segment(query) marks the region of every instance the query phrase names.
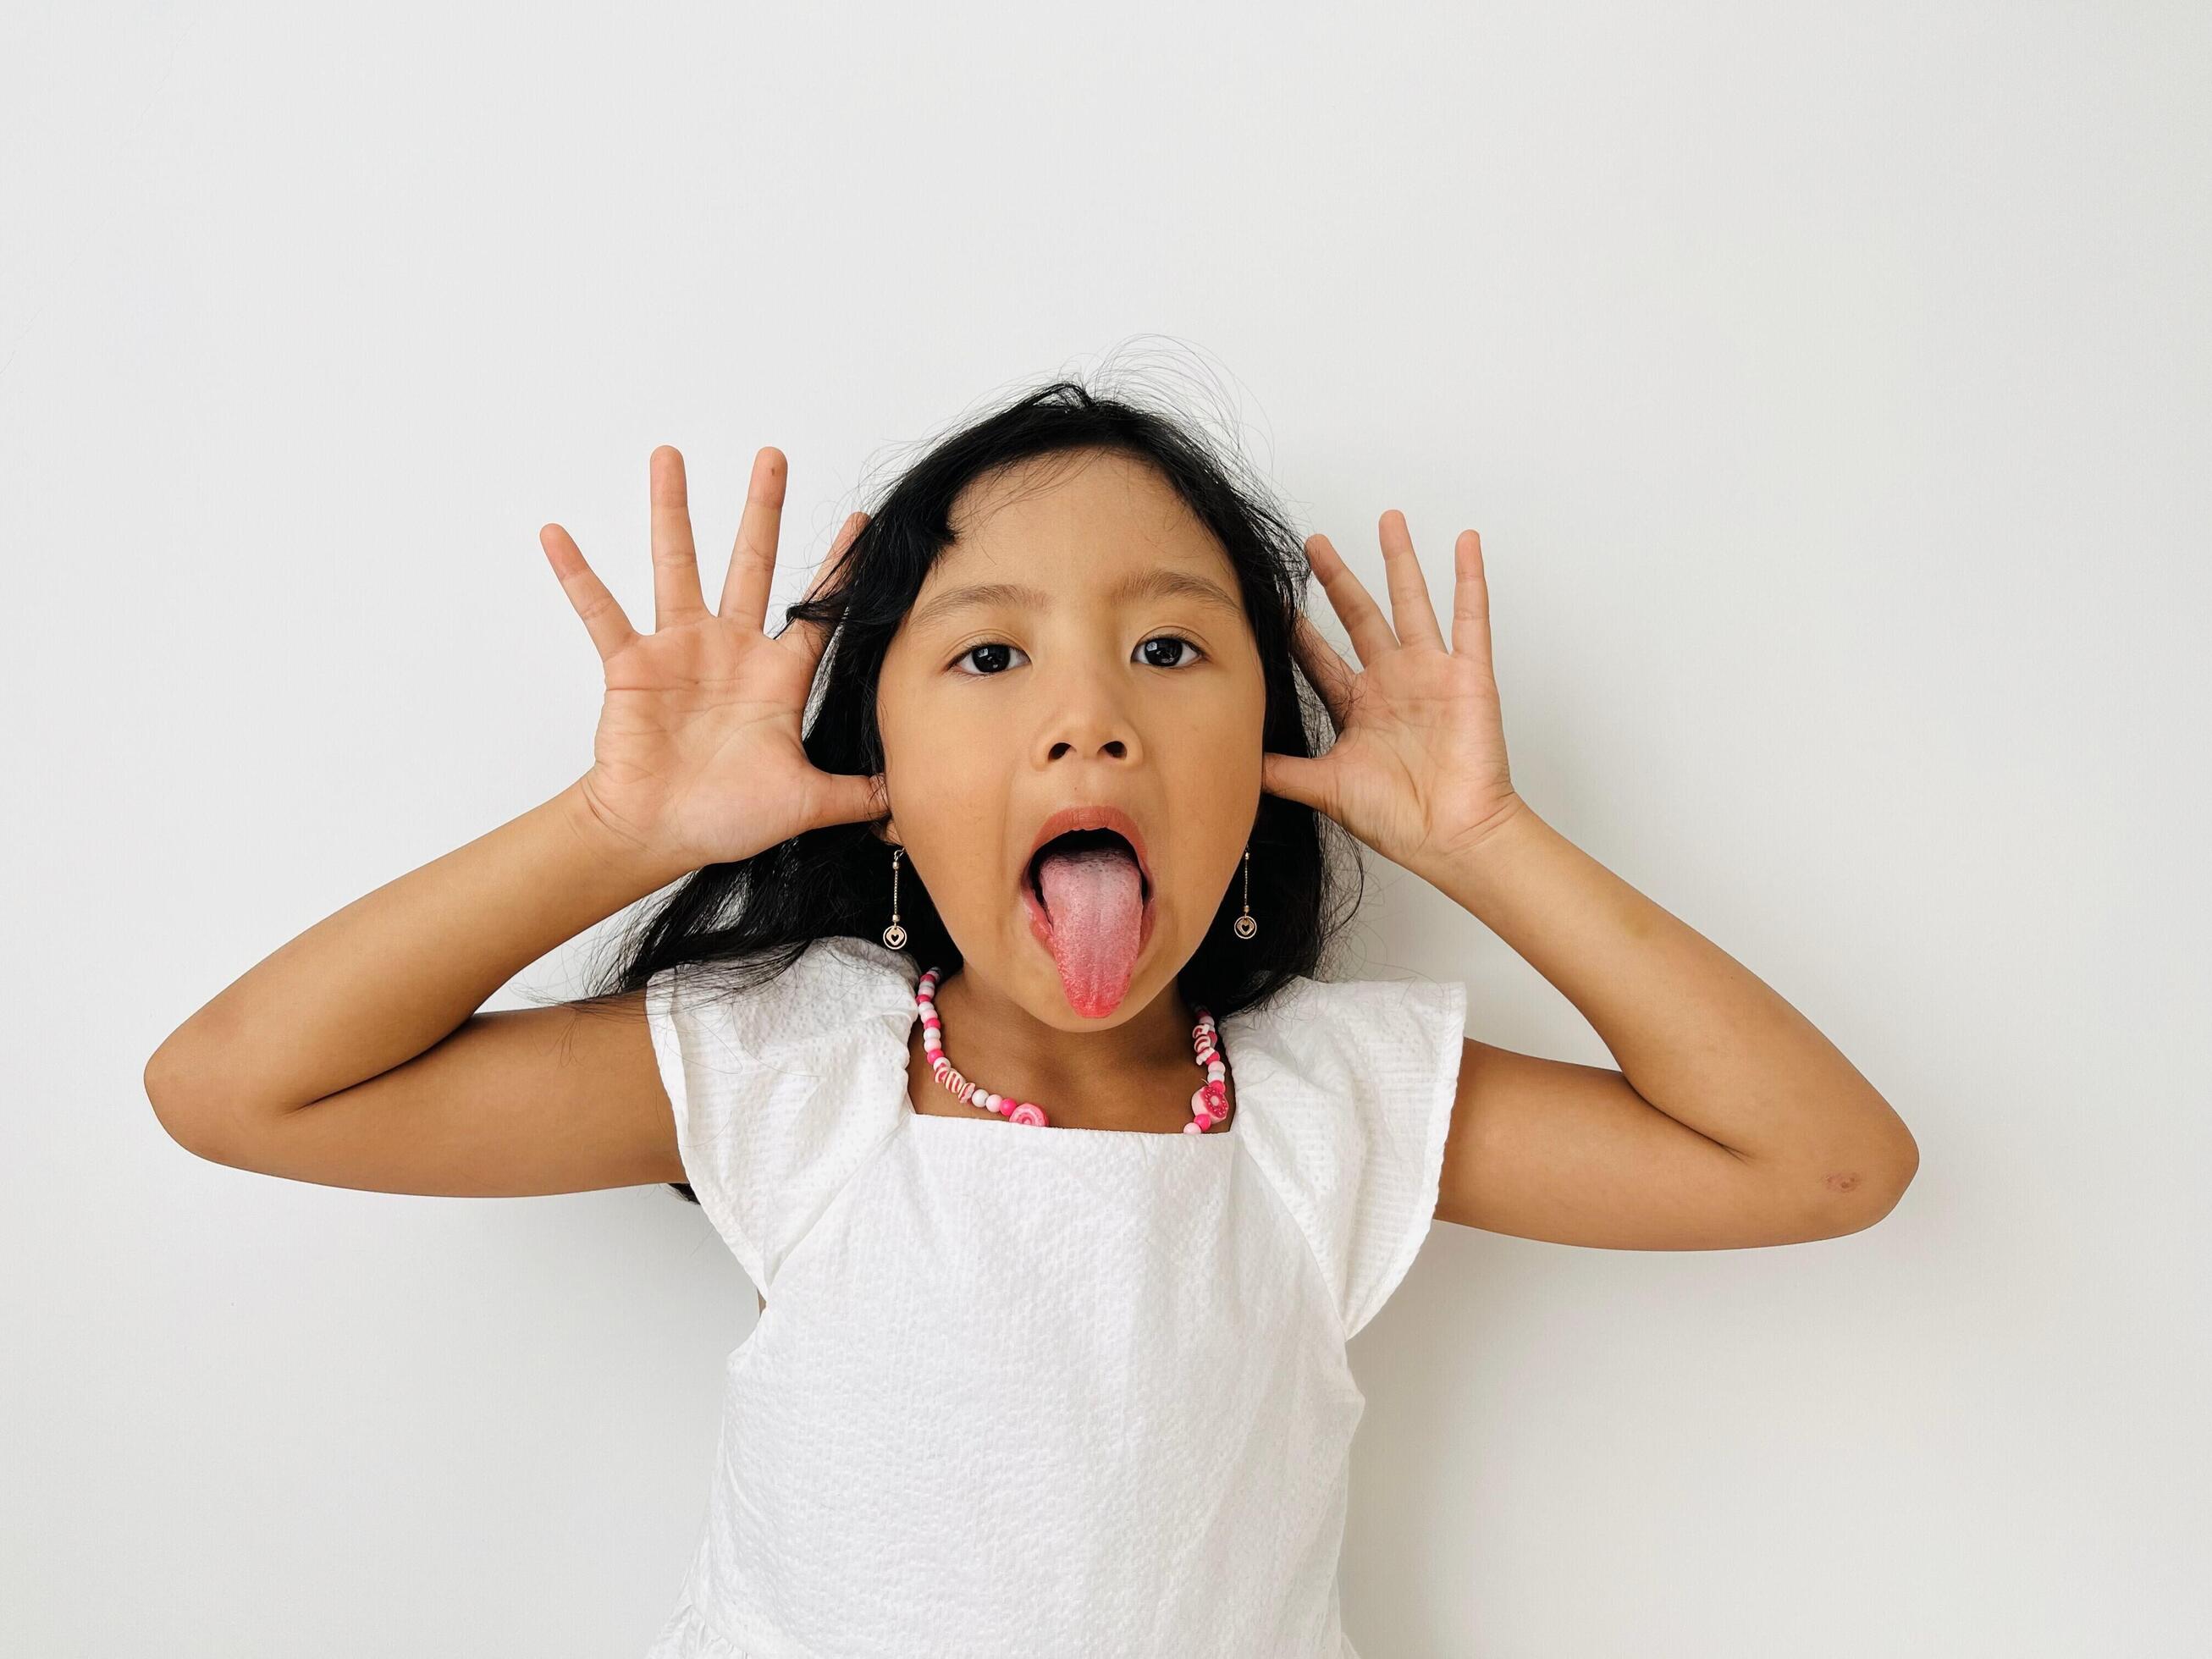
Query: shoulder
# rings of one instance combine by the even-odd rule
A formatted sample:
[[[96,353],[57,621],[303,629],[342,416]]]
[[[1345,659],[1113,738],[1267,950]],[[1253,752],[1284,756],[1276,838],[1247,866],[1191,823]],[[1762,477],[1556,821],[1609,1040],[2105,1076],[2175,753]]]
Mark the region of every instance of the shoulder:
[[[765,1294],[781,1261],[827,1199],[902,1121],[915,970],[905,957],[868,941],[836,938],[812,941],[787,967],[763,979],[761,963],[679,963],[650,976],[645,1008],[659,1072],[671,1104],[687,1186],[755,1284]]]
[[[1347,1337],[1358,1330],[1395,1289],[1422,1246],[1434,1215],[1465,1036],[1467,989],[1460,981],[1374,979],[1320,981],[1300,976],[1261,1005],[1222,1022],[1247,1149],[1297,1222],[1320,1261]]]
[[[1363,979],[1328,981],[1295,975],[1263,1003],[1231,1017],[1270,1057],[1303,1073],[1350,1067],[1369,1070],[1424,1072],[1435,1062],[1437,1037],[1447,1029],[1463,1037],[1467,1002],[1466,986],[1456,981]]]
[[[859,1024],[900,1018],[910,1013],[919,975],[907,957],[871,941],[834,936],[813,940],[780,972],[766,975],[758,961],[682,963],[653,974],[646,986],[646,1010],[657,1036],[721,1045],[738,1055],[785,1058]]]

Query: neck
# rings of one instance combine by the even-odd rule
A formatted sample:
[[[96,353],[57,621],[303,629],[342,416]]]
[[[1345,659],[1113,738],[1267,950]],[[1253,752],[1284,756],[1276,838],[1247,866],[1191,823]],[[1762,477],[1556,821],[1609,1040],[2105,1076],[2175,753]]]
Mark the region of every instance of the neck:
[[[999,1092],[1039,1103],[1054,1124],[1097,1127],[1173,1127],[1189,1119],[1189,1094],[1204,1076],[1194,1067],[1190,1030],[1196,1018],[1173,980],[1131,1017],[1111,1027],[1071,1031],[1037,1019],[1016,999],[963,967],[938,985],[934,999],[943,1025],[945,1055],[963,1075]]]

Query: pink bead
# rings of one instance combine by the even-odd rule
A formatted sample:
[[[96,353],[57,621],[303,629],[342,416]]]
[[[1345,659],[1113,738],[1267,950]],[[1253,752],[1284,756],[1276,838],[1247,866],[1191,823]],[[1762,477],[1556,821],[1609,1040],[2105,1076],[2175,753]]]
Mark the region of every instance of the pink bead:
[[[934,1006],[933,994],[942,977],[941,970],[933,968],[922,975],[916,987],[915,999],[925,1050],[934,1077],[962,1103],[981,1106],[1024,1126],[1045,1127],[1050,1122],[1042,1108],[1035,1103],[1018,1102],[988,1090],[957,1072],[944,1052],[942,1023]],[[1209,1009],[1195,1008],[1191,1032],[1195,1061],[1206,1071],[1206,1079],[1192,1096],[1193,1119],[1182,1132],[1199,1134],[1227,1119],[1225,1056],[1220,1044],[1218,1024]]]

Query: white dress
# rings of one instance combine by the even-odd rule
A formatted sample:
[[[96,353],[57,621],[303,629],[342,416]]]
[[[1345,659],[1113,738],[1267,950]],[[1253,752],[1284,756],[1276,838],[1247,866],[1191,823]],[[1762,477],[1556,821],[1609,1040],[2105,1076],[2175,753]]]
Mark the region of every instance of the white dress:
[[[783,976],[750,993],[713,998],[669,969],[648,982],[647,1017],[689,1184],[768,1306],[731,1356],[704,1528],[678,1604],[646,1659],[1358,1659],[1340,1628],[1336,1577],[1346,1506],[1349,1448],[1365,1401],[1346,1364],[1346,1344],[1399,1284],[1430,1231],[1464,1036],[1465,987],[1452,982],[1294,980],[1263,1005],[1218,1021],[1235,1105],[1229,1123],[1203,1134],[1096,1130],[916,1112],[907,1087],[916,967],[876,942],[818,940]]]

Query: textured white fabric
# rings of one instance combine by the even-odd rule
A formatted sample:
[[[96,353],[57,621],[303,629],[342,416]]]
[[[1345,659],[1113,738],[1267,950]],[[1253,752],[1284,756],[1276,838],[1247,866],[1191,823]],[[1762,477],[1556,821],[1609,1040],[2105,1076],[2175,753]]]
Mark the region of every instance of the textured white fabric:
[[[712,997],[670,969],[647,985],[647,1018],[688,1178],[707,1217],[768,1301],[757,1326],[732,1353],[706,1522],[678,1605],[646,1659],[1358,1659],[1340,1628],[1337,1587],[1352,1437],[1364,1406],[1344,1347],[1399,1284],[1431,1228],[1464,1034],[1465,987],[1454,983],[1294,980],[1266,1004],[1219,1022],[1237,1108],[1228,1125],[1203,1135],[1092,1130],[915,1112],[906,1086],[916,967],[873,941],[817,941],[783,975],[752,993]]]

